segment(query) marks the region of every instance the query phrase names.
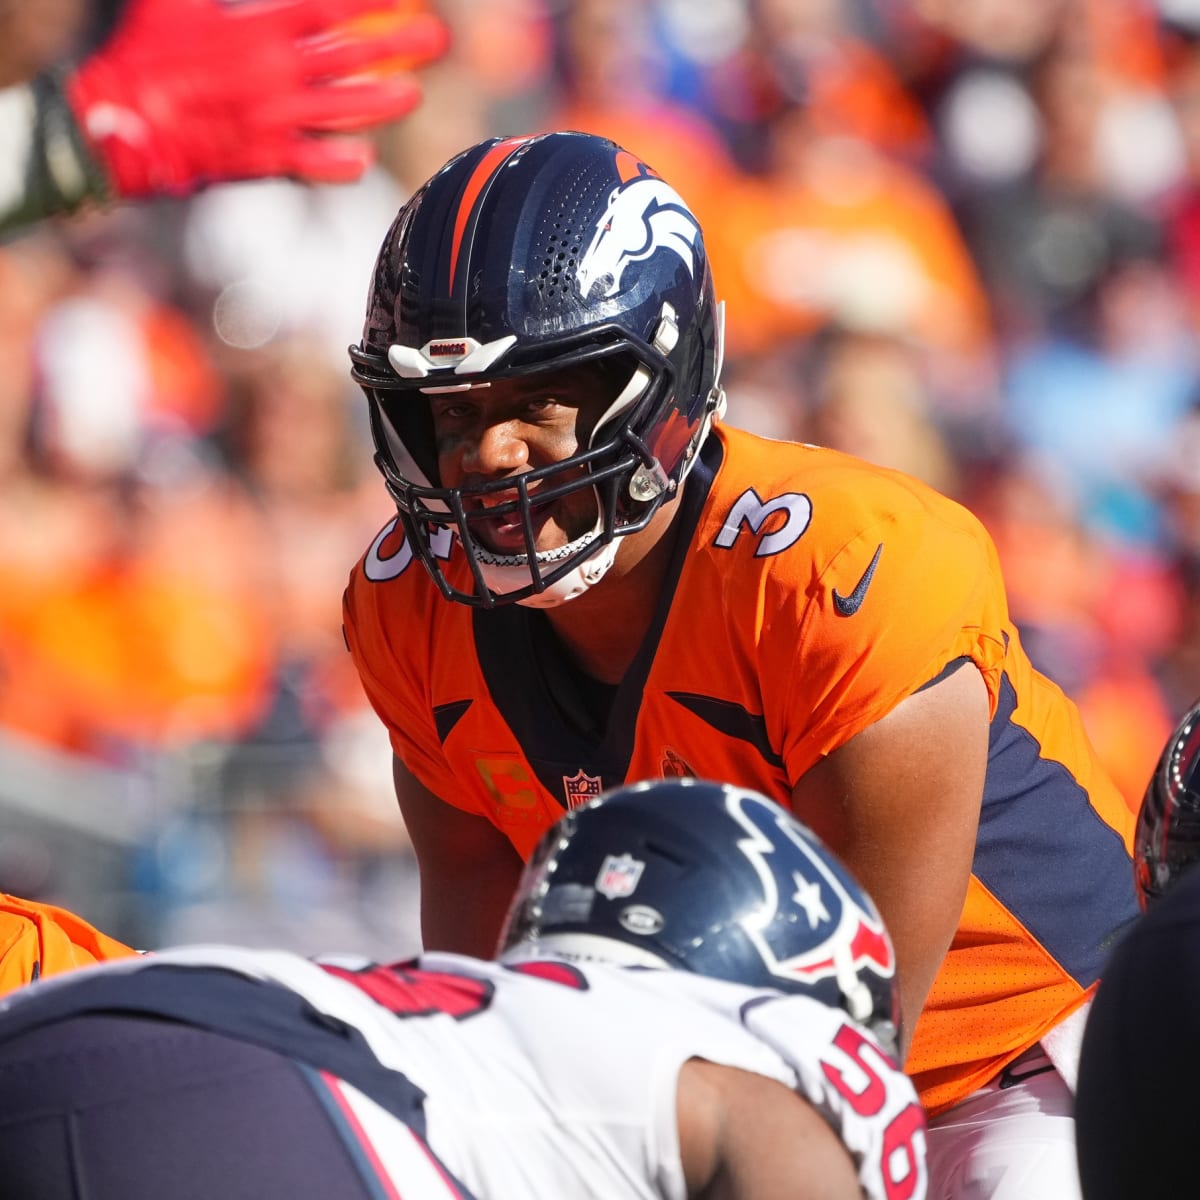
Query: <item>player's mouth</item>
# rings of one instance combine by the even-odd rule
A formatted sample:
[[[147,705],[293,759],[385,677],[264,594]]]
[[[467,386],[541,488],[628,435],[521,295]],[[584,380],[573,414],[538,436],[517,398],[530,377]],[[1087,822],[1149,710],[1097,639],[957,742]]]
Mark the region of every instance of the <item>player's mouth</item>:
[[[522,518],[527,510],[532,533],[532,549],[539,561],[554,561],[564,553],[569,553],[579,538],[594,534],[598,520],[598,499],[590,486],[561,492],[558,488],[543,496],[544,480],[533,480],[524,490],[526,504],[520,503],[521,491],[512,486],[488,490],[464,490],[463,500],[471,536],[485,554],[511,563],[527,561],[530,550]]]
[[[498,556],[525,556],[529,549],[525,536],[521,506],[513,506],[493,515],[485,515],[489,510],[510,504],[516,497],[515,492],[505,491],[482,496],[472,502],[468,510],[471,534],[488,550]],[[542,549],[538,545],[540,532],[551,516],[554,506],[531,504],[530,515],[533,529],[535,549]]]
[[[472,533],[483,543],[486,548],[499,555],[510,555],[525,554],[528,548],[519,512],[515,512],[502,517],[485,518],[471,522]],[[535,536],[538,525],[535,521]]]

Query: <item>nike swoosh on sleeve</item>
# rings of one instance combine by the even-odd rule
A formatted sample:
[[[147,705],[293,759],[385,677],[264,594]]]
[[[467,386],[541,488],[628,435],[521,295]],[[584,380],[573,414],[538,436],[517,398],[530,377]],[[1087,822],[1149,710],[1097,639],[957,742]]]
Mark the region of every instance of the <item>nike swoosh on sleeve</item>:
[[[870,586],[884,546],[880,542],[872,559],[855,587],[849,595],[843,595],[834,587],[832,594],[835,609],[841,616],[852,616],[859,610]]]

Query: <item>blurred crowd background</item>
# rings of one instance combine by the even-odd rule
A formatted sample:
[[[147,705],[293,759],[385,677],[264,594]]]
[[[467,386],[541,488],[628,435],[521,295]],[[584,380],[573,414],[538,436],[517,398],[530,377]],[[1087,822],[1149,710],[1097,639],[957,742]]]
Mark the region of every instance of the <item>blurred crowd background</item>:
[[[192,937],[401,954],[417,949],[415,869],[391,791],[388,741],[361,694],[340,634],[340,598],[349,569],[392,509],[372,465],[364,402],[348,378],[346,347],[359,336],[371,263],[398,204],[451,154],[488,135],[574,127],[607,135],[639,153],[679,190],[701,219],[727,317],[728,421],[772,435],[828,444],[916,475],[973,508],[998,542],[1014,614],[1034,661],[1079,701],[1091,737],[1134,807],[1169,729],[1200,688],[1200,0],[440,0],[455,41],[449,57],[422,72],[426,100],[412,116],[378,135],[380,163],[356,186],[306,188],[281,182],[221,186],[187,202],[154,202],[42,224],[0,246],[0,889],[70,904],[114,934],[146,948]],[[39,0],[24,20],[30,65],[97,37],[114,7]]]

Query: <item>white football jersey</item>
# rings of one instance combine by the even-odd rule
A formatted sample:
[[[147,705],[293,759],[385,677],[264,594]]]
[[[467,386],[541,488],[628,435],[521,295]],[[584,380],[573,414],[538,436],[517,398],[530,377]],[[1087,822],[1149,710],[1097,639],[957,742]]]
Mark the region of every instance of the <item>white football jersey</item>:
[[[867,1032],[842,1013],[813,1000],[704,978],[683,972],[543,961],[507,966],[449,954],[426,954],[410,963],[382,966],[357,958],[308,959],[286,952],[199,945],[174,949],[59,976],[15,993],[0,1006],[0,1035],[6,1009],[18,1010],[40,992],[88,991],[88,977],[128,975],[170,967],[211,968],[277,984],[299,995],[330,1027],[352,1029],[365,1057],[404,1076],[423,1093],[424,1139],[369,1095],[325,1070],[318,1072],[376,1169],[414,1199],[462,1196],[442,1166],[478,1199],[543,1196],[684,1200],[686,1191],[680,1159],[675,1108],[678,1071],[694,1057],[779,1079],[809,1100],[838,1132],[857,1163],[864,1196],[871,1200],[922,1199],[926,1194],[924,1117],[912,1085]],[[291,1054],[304,1059],[304,1042],[291,1041]],[[203,1023],[222,1029],[220,1009]],[[162,1001],[152,1011],[174,1010],[174,1001]],[[231,1007],[227,1020],[246,1037]],[[188,997],[205,989],[199,975]]]

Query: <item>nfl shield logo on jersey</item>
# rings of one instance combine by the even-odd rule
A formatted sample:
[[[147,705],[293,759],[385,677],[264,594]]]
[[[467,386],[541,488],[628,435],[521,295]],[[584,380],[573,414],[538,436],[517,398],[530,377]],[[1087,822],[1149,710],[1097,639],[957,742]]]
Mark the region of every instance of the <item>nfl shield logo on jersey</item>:
[[[613,900],[631,895],[637,886],[645,866],[644,862],[633,858],[630,854],[625,853],[619,856],[613,855],[606,856],[596,880],[595,890],[608,899]]]
[[[601,777],[588,776],[581,767],[573,777],[562,776],[566,801],[568,810],[574,810],[602,793],[602,782]]]

